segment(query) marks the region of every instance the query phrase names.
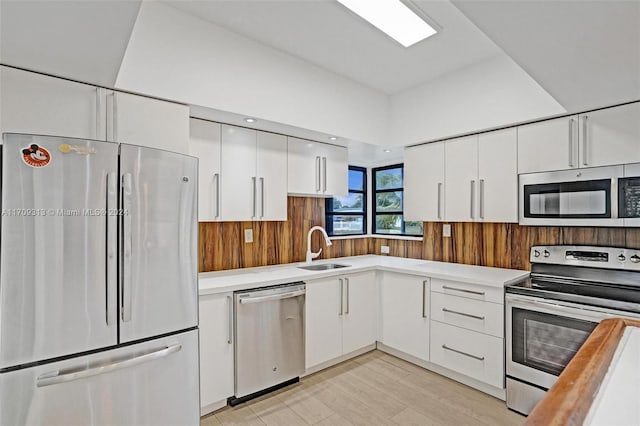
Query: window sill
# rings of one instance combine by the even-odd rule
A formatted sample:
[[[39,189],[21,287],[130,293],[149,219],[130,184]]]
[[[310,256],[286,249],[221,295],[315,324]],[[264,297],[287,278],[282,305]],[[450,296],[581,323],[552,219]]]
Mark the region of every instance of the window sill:
[[[368,238],[389,239],[398,240],[419,241],[423,241],[423,237],[402,236],[394,235],[372,234],[363,234],[361,235],[334,236],[329,237],[330,240],[338,240],[357,239]]]

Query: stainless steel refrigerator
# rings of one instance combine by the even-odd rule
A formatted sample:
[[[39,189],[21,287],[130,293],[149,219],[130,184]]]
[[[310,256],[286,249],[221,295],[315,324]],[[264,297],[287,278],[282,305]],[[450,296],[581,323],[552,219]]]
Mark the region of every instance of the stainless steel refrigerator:
[[[197,278],[197,159],[165,151],[124,144],[33,135],[5,134],[2,149],[0,255],[0,425],[198,425],[199,417]]]

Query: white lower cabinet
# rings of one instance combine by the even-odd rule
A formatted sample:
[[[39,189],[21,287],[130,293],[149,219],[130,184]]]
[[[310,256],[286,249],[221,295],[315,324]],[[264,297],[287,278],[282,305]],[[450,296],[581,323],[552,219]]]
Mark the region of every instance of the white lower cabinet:
[[[488,384],[498,388],[504,388],[504,364],[503,339],[487,335],[436,321],[431,321],[431,362]]]
[[[380,291],[382,324],[382,343],[390,347],[425,361],[429,360],[429,306],[428,299],[430,282],[429,278],[389,272],[383,272]]]
[[[496,286],[484,286],[446,280],[433,279],[431,289],[431,327],[430,358],[431,362],[499,389],[504,389],[504,321],[503,288]]]
[[[375,272],[366,272],[310,281],[307,283],[305,304],[306,308],[305,325],[306,345],[305,349],[306,359],[305,365],[307,369],[339,357],[376,342],[376,316],[377,296],[375,278]]]
[[[200,392],[201,416],[226,405],[226,399],[234,394],[234,361],[233,328],[233,293],[228,293],[200,296],[199,301],[200,368]]]

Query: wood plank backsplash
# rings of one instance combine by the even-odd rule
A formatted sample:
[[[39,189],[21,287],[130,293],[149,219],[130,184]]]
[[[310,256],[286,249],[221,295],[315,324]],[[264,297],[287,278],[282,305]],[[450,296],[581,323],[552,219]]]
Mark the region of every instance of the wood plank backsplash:
[[[380,254],[380,246],[389,246],[391,255],[411,258],[530,270],[529,250],[532,245],[553,244],[569,244],[615,246],[640,249],[640,228],[545,227],[533,227],[502,223],[452,223],[452,237],[442,237],[442,223],[424,222],[424,241],[377,238],[365,238],[334,240],[332,246],[326,248],[319,233],[315,233],[312,245],[314,251],[324,248],[320,258],[330,258],[368,254]],[[199,222],[199,271],[202,272],[305,261],[307,231],[314,225],[324,226],[324,199],[308,197],[288,197],[288,221],[282,222]],[[253,229],[254,243],[244,243],[244,229]]]

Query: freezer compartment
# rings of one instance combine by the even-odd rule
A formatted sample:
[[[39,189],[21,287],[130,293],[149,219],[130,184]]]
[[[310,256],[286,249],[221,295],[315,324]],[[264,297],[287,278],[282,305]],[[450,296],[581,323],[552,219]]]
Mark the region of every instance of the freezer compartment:
[[[306,287],[304,283],[295,283],[289,285],[270,287],[263,289],[234,293],[236,319],[235,324],[235,397],[239,398],[247,396],[297,377],[305,372],[305,349],[304,320]]]
[[[95,354],[0,374],[0,425],[11,425],[198,425],[199,419],[198,330],[187,332]]]

